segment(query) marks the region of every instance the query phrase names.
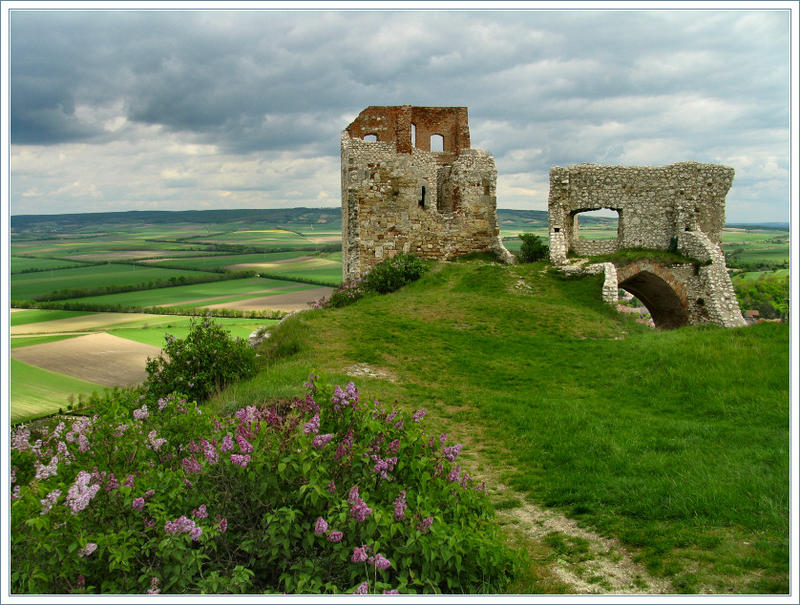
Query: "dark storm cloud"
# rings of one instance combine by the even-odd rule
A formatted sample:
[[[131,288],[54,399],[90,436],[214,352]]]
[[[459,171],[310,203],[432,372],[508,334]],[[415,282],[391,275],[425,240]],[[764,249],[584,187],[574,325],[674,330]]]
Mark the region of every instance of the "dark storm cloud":
[[[473,145],[492,151],[501,173],[534,173],[544,181],[551,166],[580,162],[719,161],[755,141],[782,146],[777,163],[786,172],[789,111],[788,15],[781,11],[433,11],[30,11],[11,13],[11,143],[21,146],[88,142],[100,146],[139,135],[134,126],[153,127],[193,144],[213,145],[222,153],[236,155],[293,153],[296,158],[336,157],[340,131],[367,105],[468,105]],[[194,177],[165,181],[189,190]],[[119,128],[110,126],[119,114],[128,122]],[[227,189],[246,190],[249,185],[238,182]]]

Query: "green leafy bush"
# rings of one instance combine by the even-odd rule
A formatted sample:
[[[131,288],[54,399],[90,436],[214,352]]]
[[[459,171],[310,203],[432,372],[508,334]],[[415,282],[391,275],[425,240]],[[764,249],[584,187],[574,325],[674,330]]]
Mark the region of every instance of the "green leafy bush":
[[[147,378],[145,386],[151,398],[156,399],[176,391],[184,393],[191,399],[203,401],[229,384],[239,379],[253,376],[256,371],[255,352],[244,339],[231,337],[230,333],[206,317],[191,321],[188,336],[184,340],[167,334],[165,346],[158,357],[148,359],[146,365]]]
[[[364,278],[364,284],[367,290],[371,290],[383,294],[393,292],[421,277],[427,268],[426,264],[413,254],[400,254],[392,258],[388,258],[376,265]]]
[[[504,589],[518,568],[520,558],[503,544],[497,524],[493,523],[484,485],[477,485],[456,462],[462,445],[448,444],[446,435],[428,435],[424,429],[424,409],[410,414],[362,398],[353,383],[333,389],[318,385],[310,378],[306,395],[278,408],[248,406],[229,416],[209,417],[179,394],[151,401],[125,415],[76,419],[68,430],[65,422],[36,436],[23,426],[12,435],[11,584],[14,593],[379,593],[496,593]]]
[[[547,258],[549,249],[547,245],[541,240],[540,236],[530,233],[520,233],[518,236],[522,243],[518,256],[519,261],[526,263],[540,261]]]
[[[347,280],[332,293],[329,299],[324,298],[311,304],[313,308],[332,308],[345,306],[353,303],[371,293],[385,294],[396,291],[405,285],[418,279],[424,274],[428,267],[427,263],[412,254],[400,254],[392,258],[388,258],[374,266],[371,271],[361,278],[353,280]]]

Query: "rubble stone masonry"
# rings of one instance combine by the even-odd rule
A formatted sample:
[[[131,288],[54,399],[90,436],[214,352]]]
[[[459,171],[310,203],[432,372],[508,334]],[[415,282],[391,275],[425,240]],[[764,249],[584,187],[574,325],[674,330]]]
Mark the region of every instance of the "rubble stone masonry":
[[[341,163],[343,254],[343,280],[354,279],[362,276],[383,259],[401,253],[413,253],[422,257],[443,260],[477,251],[493,250],[507,262],[513,262],[513,257],[502,245],[496,215],[496,169],[492,156],[481,150],[471,149],[466,107],[415,107],[407,106],[368,107],[343,131],[341,141]],[[431,141],[440,136],[442,151],[431,151]]]

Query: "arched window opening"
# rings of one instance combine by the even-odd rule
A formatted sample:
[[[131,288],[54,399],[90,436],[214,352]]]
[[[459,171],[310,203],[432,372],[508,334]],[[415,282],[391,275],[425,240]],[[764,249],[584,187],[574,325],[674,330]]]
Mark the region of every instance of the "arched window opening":
[[[416,147],[416,126],[413,122],[411,125],[411,143],[412,147]]]
[[[376,134],[368,134],[363,137],[364,142],[377,142],[378,138]]]
[[[439,134],[433,134],[430,138],[430,152],[444,152],[444,137]]]

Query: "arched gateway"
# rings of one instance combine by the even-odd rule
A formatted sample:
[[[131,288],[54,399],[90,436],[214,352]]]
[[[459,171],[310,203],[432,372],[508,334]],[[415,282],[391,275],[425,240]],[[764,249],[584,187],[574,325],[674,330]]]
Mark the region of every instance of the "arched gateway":
[[[585,164],[552,168],[550,175],[549,219],[550,259],[554,265],[569,266],[568,253],[584,256],[607,254],[626,249],[674,250],[693,262],[669,264],[643,260],[616,267],[612,264],[593,265],[590,271],[604,270],[606,277],[602,296],[608,303],[616,303],[618,288],[626,290],[643,302],[650,312],[656,326],[667,329],[692,324],[712,323],[726,327],[745,326],[719,243],[724,223],[725,196],[733,180],[733,168],[718,165],[684,162],[662,167],[628,167]],[[616,210],[619,220],[617,238],[608,240],[588,240],[580,238],[578,216],[583,212],[599,209]]]

